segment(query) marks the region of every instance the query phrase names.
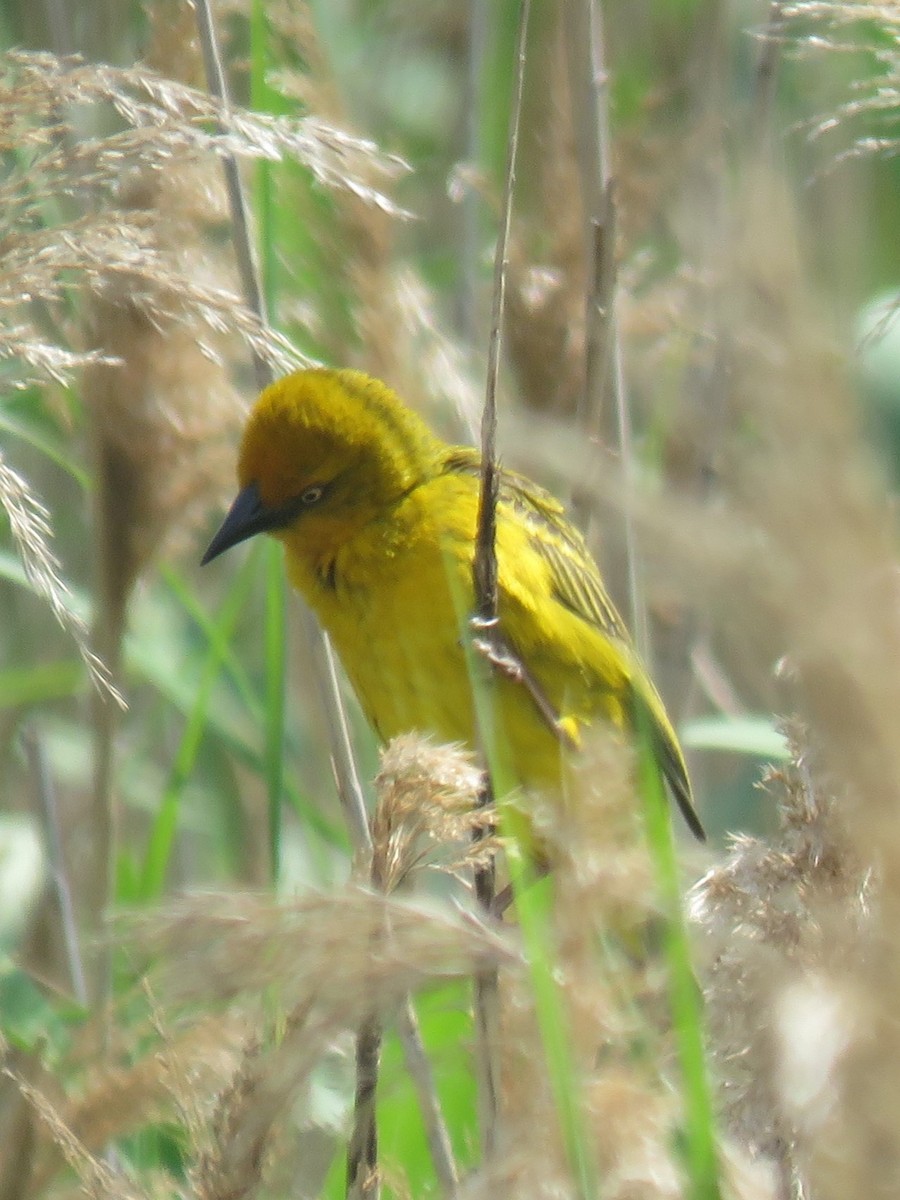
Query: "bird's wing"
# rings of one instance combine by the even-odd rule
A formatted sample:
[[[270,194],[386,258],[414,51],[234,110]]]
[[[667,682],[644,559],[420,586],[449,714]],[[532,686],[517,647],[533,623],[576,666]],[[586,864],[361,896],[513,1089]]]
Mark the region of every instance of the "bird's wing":
[[[517,510],[531,533],[532,545],[550,568],[553,594],[557,600],[581,618],[597,628],[610,640],[630,650],[630,638],[623,622],[607,594],[598,566],[589,551],[582,535],[570,522],[563,506],[555,497],[522,477],[510,472],[502,473],[500,498]]]
[[[530,532],[533,547],[550,568],[554,595],[558,601],[584,620],[600,629],[610,640],[631,646],[627,630],[607,594],[598,568],[581,534],[567,518],[564,506],[552,495],[522,475],[503,469],[500,473],[499,500],[515,511]],[[480,475],[480,458],[476,450],[466,447],[454,448],[446,469],[463,474]]]
[[[557,600],[612,641],[635,669],[630,673],[632,726],[650,739],[653,752],[670,786],[683,817],[695,837],[705,841],[705,832],[694,808],[691,788],[682,752],[656,689],[638,660],[625,626],[607,593],[598,567],[581,535],[567,519],[562,505],[552,496],[520,477],[505,472],[500,495],[522,511],[532,533],[532,544],[550,568],[553,592]]]
[[[699,840],[705,840],[705,833],[693,806],[692,794],[682,753],[659,696],[638,659],[625,626],[607,593],[598,567],[581,534],[567,518],[564,506],[552,495],[517,473],[501,470],[499,501],[514,509],[529,531],[532,547],[549,568],[552,593],[557,601],[609,639],[632,666],[631,687],[632,726],[649,736],[653,750],[688,826]],[[468,474],[480,475],[480,460],[477,451],[464,448],[454,452],[448,464],[449,469]]]

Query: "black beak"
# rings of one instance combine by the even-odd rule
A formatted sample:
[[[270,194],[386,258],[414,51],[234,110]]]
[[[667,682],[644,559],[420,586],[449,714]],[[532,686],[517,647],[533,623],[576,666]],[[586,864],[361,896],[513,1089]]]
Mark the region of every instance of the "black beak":
[[[273,527],[278,523],[279,513],[265,507],[260,497],[256,483],[251,483],[241,490],[232,504],[224,520],[208,547],[201,561],[201,565],[205,565],[233,546],[257,534]]]

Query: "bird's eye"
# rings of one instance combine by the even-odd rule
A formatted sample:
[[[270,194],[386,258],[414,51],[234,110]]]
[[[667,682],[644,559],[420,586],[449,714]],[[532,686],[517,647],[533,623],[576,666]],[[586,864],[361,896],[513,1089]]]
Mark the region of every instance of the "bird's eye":
[[[316,504],[322,498],[325,488],[319,485],[315,485],[306,489],[301,495],[300,499],[302,504],[307,507]]]

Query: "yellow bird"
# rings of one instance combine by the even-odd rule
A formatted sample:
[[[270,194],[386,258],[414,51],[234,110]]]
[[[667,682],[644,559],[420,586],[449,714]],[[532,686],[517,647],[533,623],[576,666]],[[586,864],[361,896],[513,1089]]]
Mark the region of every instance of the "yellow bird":
[[[474,601],[472,574],[481,464],[476,450],[445,444],[383,383],[358,371],[315,369],[293,373],[263,390],[247,422],[238,459],[239,493],[203,558],[204,563],[259,532],[267,532],[285,544],[287,572],[330,636],[366,714],[382,741],[414,729],[475,747],[479,744],[470,655],[465,648]],[[526,791],[558,788],[564,761],[590,724],[602,719],[625,731],[645,727],[663,773],[693,834],[703,839],[681,748],[658,694],[636,654],[583,539],[555,498],[520,475],[502,470],[496,517],[499,632],[534,684],[531,689],[499,669],[492,687],[494,736],[517,781]],[[554,732],[542,702],[559,724]]]

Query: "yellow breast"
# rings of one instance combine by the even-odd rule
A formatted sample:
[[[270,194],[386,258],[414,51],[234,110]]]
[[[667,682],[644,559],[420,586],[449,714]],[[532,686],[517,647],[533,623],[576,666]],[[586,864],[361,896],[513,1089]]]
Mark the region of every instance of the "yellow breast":
[[[334,553],[326,568],[310,561],[302,529],[284,534],[292,582],[308,599],[332,639],[366,715],[382,739],[415,729],[481,749],[487,736],[501,752],[514,780],[526,787],[545,787],[558,781],[565,751],[521,683],[493,676],[466,646],[473,607],[472,565],[478,488],[469,477],[441,476],[415,490],[382,521],[373,522]],[[599,649],[579,620],[564,611],[548,613],[550,598],[546,568],[529,549],[526,535],[517,522],[501,519],[498,528],[498,558],[502,591],[500,624],[571,731],[601,714],[621,726],[624,717],[611,690],[598,686],[594,665]],[[491,733],[477,727],[476,709],[495,724]],[[478,688],[484,702],[477,707],[472,696]]]

